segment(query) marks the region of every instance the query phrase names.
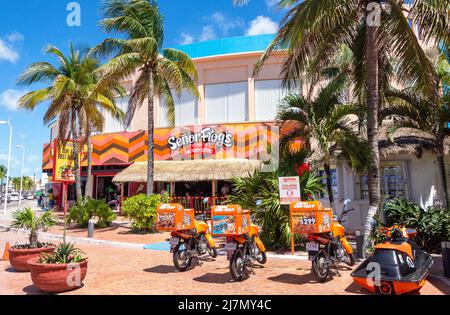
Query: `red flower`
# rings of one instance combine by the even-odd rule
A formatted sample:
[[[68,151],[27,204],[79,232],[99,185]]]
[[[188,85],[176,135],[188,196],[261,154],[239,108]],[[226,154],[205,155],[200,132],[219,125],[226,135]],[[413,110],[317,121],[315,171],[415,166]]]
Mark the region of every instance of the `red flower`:
[[[298,164],[295,164],[295,170],[298,175],[298,176],[302,176],[304,172],[311,172],[311,167],[309,163],[302,163],[299,167]]]

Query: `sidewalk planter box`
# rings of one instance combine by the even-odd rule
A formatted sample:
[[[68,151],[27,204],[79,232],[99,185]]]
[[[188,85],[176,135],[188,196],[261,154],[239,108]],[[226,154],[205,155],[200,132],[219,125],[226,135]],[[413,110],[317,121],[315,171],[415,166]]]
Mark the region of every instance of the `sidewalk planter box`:
[[[244,210],[238,205],[221,205],[219,206],[213,206],[211,209],[212,233],[213,236],[224,237],[231,235],[241,235],[245,234],[249,232],[250,216],[250,210]]]
[[[8,249],[9,253],[9,261],[12,267],[17,271],[26,272],[30,271],[30,267],[28,264],[28,260],[38,257],[43,253],[49,253],[54,251],[55,247],[47,247],[28,249],[16,249],[12,247]]]
[[[299,201],[295,202],[292,202],[290,206],[290,217],[292,230],[293,234],[306,235],[312,233],[324,233],[331,232],[331,227],[333,220],[333,211],[329,208],[324,208],[319,201]]]
[[[78,263],[62,264],[48,264],[38,263],[39,257],[36,257],[29,260],[28,263],[30,267],[32,283],[41,291],[49,293],[57,293],[69,291],[82,287],[82,283],[86,276],[87,273],[88,259]]]
[[[189,230],[194,229],[195,211],[194,209],[186,209],[180,204],[162,204],[158,206],[156,211],[157,215],[156,222],[156,226],[158,231]]]

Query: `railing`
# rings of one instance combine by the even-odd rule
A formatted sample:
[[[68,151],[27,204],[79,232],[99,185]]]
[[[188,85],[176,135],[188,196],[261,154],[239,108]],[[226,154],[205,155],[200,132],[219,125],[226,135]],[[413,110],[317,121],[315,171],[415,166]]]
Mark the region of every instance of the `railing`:
[[[184,208],[195,209],[195,214],[210,214],[210,208],[215,205],[220,205],[225,203],[227,199],[226,197],[171,197],[171,203],[177,203],[181,204]]]

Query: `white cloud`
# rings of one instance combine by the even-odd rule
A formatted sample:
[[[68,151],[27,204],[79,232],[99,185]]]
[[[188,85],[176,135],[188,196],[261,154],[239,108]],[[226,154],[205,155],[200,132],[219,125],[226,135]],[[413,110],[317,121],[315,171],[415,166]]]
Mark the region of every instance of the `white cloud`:
[[[8,154],[6,154],[2,153],[1,155],[0,153],[0,161],[7,161],[8,159]]]
[[[237,17],[233,19],[227,18],[224,14],[219,12],[215,12],[210,18],[216,27],[221,30],[224,35],[227,35],[230,30],[237,28],[242,28],[246,25],[243,19],[239,17]]]
[[[246,35],[248,35],[271,34],[276,33],[278,29],[278,24],[272,20],[268,17],[266,17],[261,15],[257,17],[257,18],[250,22],[250,27],[246,30]]]
[[[187,33],[183,33],[180,35],[180,39],[179,41],[180,45],[186,45],[190,44],[194,42],[194,37],[191,35]]]
[[[19,55],[17,51],[12,47],[6,43],[6,42],[1,39],[0,40],[0,61],[5,60],[14,63],[19,59]]]
[[[202,27],[202,31],[199,38],[199,41],[206,41],[211,40],[217,38],[217,36],[214,30],[213,26],[209,25]]]
[[[12,111],[17,110],[18,106],[17,104],[18,100],[28,91],[21,90],[7,89],[0,94],[0,105],[8,110]]]
[[[7,36],[8,41],[13,43],[14,42],[19,42],[24,40],[24,35],[16,31],[13,32]]]

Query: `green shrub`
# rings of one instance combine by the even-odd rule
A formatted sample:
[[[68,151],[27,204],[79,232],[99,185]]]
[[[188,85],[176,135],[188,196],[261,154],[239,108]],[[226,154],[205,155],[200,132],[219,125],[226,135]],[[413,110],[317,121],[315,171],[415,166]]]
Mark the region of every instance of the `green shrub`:
[[[74,206],[71,208],[67,218],[68,223],[74,222],[79,227],[87,227],[89,220],[93,217],[97,217],[98,219],[96,226],[101,227],[105,227],[109,226],[116,217],[116,215],[107,203],[103,200],[96,200],[88,197],[76,202]]]
[[[122,211],[124,215],[128,218],[132,220],[132,227],[136,230],[154,232],[155,230],[156,214],[156,210],[157,206],[161,203],[168,203],[169,198],[167,193],[162,198],[160,194],[156,194],[149,196],[142,194],[140,194],[129,198],[124,201],[122,205]]]
[[[386,216],[387,225],[390,226],[397,224],[416,229],[417,231],[417,235],[415,239],[418,245],[429,251],[439,251],[440,247],[440,242],[449,240],[450,236],[450,212],[446,209],[440,208],[435,206],[431,206],[426,209],[421,208],[418,204],[407,200],[403,198],[397,198],[385,203],[384,212]]]
[[[381,217],[377,214],[373,217],[374,221],[374,224],[372,228],[371,234],[369,236],[369,244],[367,248],[367,252],[369,253],[373,253],[375,244],[376,245],[384,242],[388,239],[387,238],[386,234],[380,231],[380,227],[381,228],[385,226],[382,222]]]

